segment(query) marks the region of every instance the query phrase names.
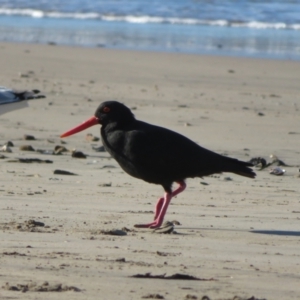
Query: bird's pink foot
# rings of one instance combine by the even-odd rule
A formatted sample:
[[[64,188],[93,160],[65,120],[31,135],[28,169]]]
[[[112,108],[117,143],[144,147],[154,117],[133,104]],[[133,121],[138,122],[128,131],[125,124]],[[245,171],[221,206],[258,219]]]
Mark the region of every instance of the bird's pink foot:
[[[167,209],[172,198],[181,192],[186,188],[186,185],[184,181],[178,181],[179,187],[175,190],[172,192],[166,192],[164,196],[165,197],[160,198],[157,203],[155,209],[155,214],[154,221],[150,223],[146,224],[138,224],[134,225],[134,227],[139,228],[149,228],[153,229],[158,228],[162,225]]]
[[[156,220],[150,223],[146,224],[138,224],[134,225],[134,227],[139,228],[152,228],[150,229],[159,228],[162,224],[163,220],[158,220],[160,219]]]

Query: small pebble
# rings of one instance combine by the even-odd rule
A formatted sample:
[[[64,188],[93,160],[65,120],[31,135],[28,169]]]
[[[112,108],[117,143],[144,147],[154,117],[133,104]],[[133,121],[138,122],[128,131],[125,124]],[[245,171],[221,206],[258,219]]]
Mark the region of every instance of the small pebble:
[[[35,151],[35,149],[30,145],[23,145],[19,147],[19,150],[24,151]]]
[[[284,175],[285,171],[286,172],[285,170],[280,168],[281,167],[276,167],[270,170],[270,174],[279,176]]]
[[[2,148],[1,146],[0,152],[12,153],[10,152],[12,152],[11,148],[6,145],[5,144]]]
[[[10,141],[8,141],[8,143],[7,141],[5,145],[9,147],[14,147],[14,144]]]
[[[93,134],[88,133],[85,138],[87,141],[91,142],[95,142],[100,140],[100,138],[92,135]]]
[[[61,170],[58,169],[54,171],[54,174],[63,175],[78,175],[76,174],[68,171],[62,170]]]
[[[92,147],[94,151],[95,150],[97,152],[105,152],[106,151],[104,147],[105,146],[100,146],[98,147]]]
[[[59,146],[55,146],[53,153],[54,155],[58,155],[64,153],[62,152],[67,152],[69,151],[66,147],[58,145]]]
[[[73,151],[72,156],[72,157],[77,158],[86,158],[87,157],[83,152],[79,151]]]
[[[127,232],[119,229],[113,229],[109,230],[101,230],[100,233],[106,235],[122,236],[127,235]]]
[[[35,140],[35,137],[32,135],[26,135],[26,133],[23,137],[24,140]]]

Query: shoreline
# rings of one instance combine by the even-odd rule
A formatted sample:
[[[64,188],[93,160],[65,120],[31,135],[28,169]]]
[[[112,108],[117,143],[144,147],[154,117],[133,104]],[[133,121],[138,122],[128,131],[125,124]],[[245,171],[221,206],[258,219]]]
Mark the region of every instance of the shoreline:
[[[278,55],[274,54],[272,55],[264,54],[260,54],[252,55],[244,53],[245,54],[236,54],[229,50],[224,52],[219,51],[215,50],[204,50],[200,52],[192,51],[165,50],[159,49],[161,50],[153,49],[139,49],[124,47],[108,47],[104,45],[95,45],[61,44],[54,42],[50,41],[46,42],[33,42],[11,41],[0,41],[0,44],[9,44],[32,45],[50,46],[57,47],[68,47],[72,48],[95,49],[102,49],[114,51],[144,52],[147,53],[155,53],[191,55],[195,55],[213,57],[220,57],[253,59],[264,60],[292,61],[299,62],[300,60],[300,56],[291,58],[292,57],[284,57],[284,55]]]
[[[0,280],[0,298],[24,299],[24,293],[5,289],[7,281],[11,287],[20,284],[41,286],[46,280],[52,288],[56,284],[76,288],[81,291],[40,292],[33,289],[26,291],[26,300],[45,296],[50,299],[99,299],[99,293],[109,299],[140,299],[156,293],[167,299],[182,299],[207,295],[212,299],[232,299],[236,295],[246,299],[254,296],[259,299],[298,299],[300,291],[299,282],[299,189],[299,92],[300,62],[296,61],[149,52],[27,44],[0,43],[0,56],[2,60],[1,85],[13,88],[39,89],[48,98],[30,101],[28,108],[0,115],[0,144],[13,141],[12,153],[0,153],[7,157],[0,160],[0,188],[2,220],[0,224],[1,251]],[[257,178],[253,180],[229,174],[187,180],[187,190],[172,201],[165,220],[177,220],[182,224],[175,227],[176,234],[157,235],[148,230],[135,230],[133,224],[151,220],[155,203],[164,191],[160,186],[149,184],[126,175],[106,152],[95,152],[92,147],[102,143],[86,141],[87,132],[99,137],[99,126],[63,140],[68,150],[76,149],[86,154],[86,159],[74,159],[69,152],[59,155],[42,154],[37,151],[20,151],[19,146],[30,144],[34,149],[52,151],[55,145],[62,145],[60,134],[91,116],[101,102],[112,99],[122,102],[133,109],[136,118],[177,131],[210,150],[246,161],[258,156],[270,161],[269,154],[275,154],[288,165],[284,176],[269,175],[269,169],[257,170]],[[133,278],[134,274],[171,275],[178,273],[198,277],[204,281],[180,280],[166,280]],[[104,235],[102,230],[121,229],[125,227],[130,230],[123,236]],[[18,158],[36,158],[53,163],[20,163]],[[54,175],[56,168],[73,172],[78,176]],[[28,220],[42,222],[45,226],[28,226]],[[33,141],[22,140],[25,133],[36,137]]]
[[[247,57],[257,57],[275,59],[287,59],[300,61],[299,50],[298,30],[287,30],[266,28],[258,29],[224,26],[191,25],[163,24],[151,23],[138,25],[134,23],[110,22],[93,20],[59,19],[39,19],[16,16],[5,16],[1,23],[0,34],[2,41],[48,44],[49,43],[64,46],[97,47],[111,49],[166,52],[208,55],[219,55]]]

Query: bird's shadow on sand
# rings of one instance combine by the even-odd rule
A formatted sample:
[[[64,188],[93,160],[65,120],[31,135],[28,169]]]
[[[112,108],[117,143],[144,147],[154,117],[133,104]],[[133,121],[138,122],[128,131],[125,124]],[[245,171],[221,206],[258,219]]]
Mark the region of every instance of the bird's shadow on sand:
[[[295,236],[299,237],[300,235],[300,231],[292,231],[276,230],[252,230],[249,232],[254,233],[263,234],[272,235],[289,236]]]
[[[299,237],[300,235],[300,231],[296,231],[280,230],[246,230],[234,229],[214,228],[198,228],[176,227],[176,230],[185,229],[198,231],[236,231],[253,233],[258,234],[274,235],[285,236],[292,236]]]

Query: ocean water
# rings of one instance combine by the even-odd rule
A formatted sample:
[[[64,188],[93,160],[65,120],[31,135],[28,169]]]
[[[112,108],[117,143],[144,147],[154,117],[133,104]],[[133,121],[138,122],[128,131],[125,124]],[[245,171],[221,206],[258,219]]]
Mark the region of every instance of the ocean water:
[[[89,0],[84,1],[74,0],[54,0],[50,1],[42,0],[0,0],[0,41],[44,43],[50,43],[91,47],[100,47],[155,51],[164,51],[220,55],[247,56],[300,60],[300,0],[159,0],[109,0],[105,1]]]

